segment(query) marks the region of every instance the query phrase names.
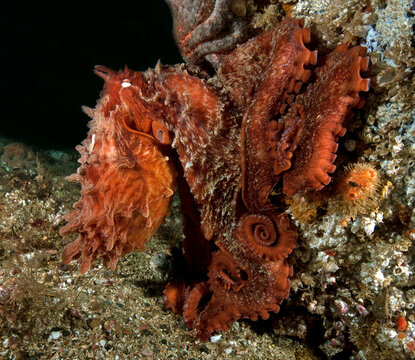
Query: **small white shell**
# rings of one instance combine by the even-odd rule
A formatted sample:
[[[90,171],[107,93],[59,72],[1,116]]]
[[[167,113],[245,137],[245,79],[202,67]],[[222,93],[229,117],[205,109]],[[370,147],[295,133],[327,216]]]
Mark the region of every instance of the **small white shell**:
[[[121,84],[122,87],[125,88],[129,87],[131,86],[131,82],[127,79],[124,79]]]

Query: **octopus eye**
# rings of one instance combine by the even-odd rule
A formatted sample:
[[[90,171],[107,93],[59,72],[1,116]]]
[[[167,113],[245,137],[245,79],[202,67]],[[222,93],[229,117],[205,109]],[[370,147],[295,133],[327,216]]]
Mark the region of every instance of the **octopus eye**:
[[[162,144],[169,144],[173,141],[172,140],[169,135],[169,133],[164,123],[156,120],[152,122],[152,128],[153,136]]]
[[[164,143],[165,139],[165,132],[163,130],[159,129],[159,131],[158,129],[155,135],[156,139],[160,141],[162,143]]]

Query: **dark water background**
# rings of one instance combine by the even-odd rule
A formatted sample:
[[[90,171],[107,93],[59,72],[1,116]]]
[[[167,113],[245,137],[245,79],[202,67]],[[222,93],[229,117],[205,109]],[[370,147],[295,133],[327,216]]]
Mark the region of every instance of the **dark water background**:
[[[91,72],[97,63],[115,69],[123,68],[126,64],[132,69],[142,71],[154,66],[159,58],[163,64],[174,64],[182,61],[172,37],[172,22],[169,10],[163,0],[141,0],[139,1],[114,1],[107,5],[102,2],[86,1],[84,7],[70,6],[70,2],[55,2],[54,6],[32,1],[30,5],[20,2],[2,4],[0,15],[0,93],[1,104],[0,135],[11,139],[46,148],[61,149],[71,148],[86,137],[88,117],[80,111],[81,105],[94,107],[104,81]]]

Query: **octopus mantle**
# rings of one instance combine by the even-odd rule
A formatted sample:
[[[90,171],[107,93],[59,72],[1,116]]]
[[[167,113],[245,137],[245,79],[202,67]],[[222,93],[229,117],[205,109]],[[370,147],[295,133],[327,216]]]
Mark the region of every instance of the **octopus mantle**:
[[[240,318],[268,318],[270,312],[278,312],[280,303],[289,295],[290,281],[293,271],[287,260],[295,245],[297,234],[282,206],[281,197],[321,189],[330,182],[330,175],[335,169],[337,141],[345,132],[344,122],[351,109],[363,105],[358,92],[368,90],[369,80],[360,78],[360,70],[367,71],[368,59],[362,46],[350,48],[343,44],[317,63],[317,52],[308,50],[305,45],[310,39],[310,29],[304,28],[302,21],[287,18],[274,29],[257,36],[233,49],[215,55],[219,70],[211,78],[194,65],[161,66],[143,73],[127,69],[117,72],[100,66],[95,72],[105,80],[103,93],[95,109],[83,108],[91,118],[88,138],[77,148],[81,155],[79,171],[67,178],[82,185],[81,198],[67,215],[68,224],[61,229],[61,234],[78,233],[80,237],[64,249],[63,259],[65,263],[80,258],[82,274],[86,272],[97,258],[102,257],[105,265],[114,269],[119,257],[132,251],[141,250],[152,237],[168,212],[173,193],[178,189],[184,220],[184,248],[189,268],[188,277],[168,284],[165,291],[165,306],[183,315],[189,327],[196,328],[200,337],[206,340],[213,331],[227,330],[232,322]],[[188,52],[187,59],[195,54]]]

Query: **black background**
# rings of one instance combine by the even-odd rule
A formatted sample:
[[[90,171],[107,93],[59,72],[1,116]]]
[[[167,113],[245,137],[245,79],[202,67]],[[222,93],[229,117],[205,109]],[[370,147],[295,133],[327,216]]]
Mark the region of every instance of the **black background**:
[[[104,81],[91,72],[97,63],[118,70],[126,65],[133,70],[143,71],[150,67],[154,67],[159,58],[163,64],[174,64],[182,61],[172,36],[172,22],[169,9],[163,0],[139,0],[134,2],[113,1],[108,5],[92,1],[85,1],[85,7],[70,6],[70,2],[59,2],[49,5],[33,2],[30,6],[22,3],[2,5],[0,11],[0,61],[1,117],[0,136],[49,149],[64,149],[73,147],[86,137],[88,117],[80,111],[83,104],[94,108]]]

